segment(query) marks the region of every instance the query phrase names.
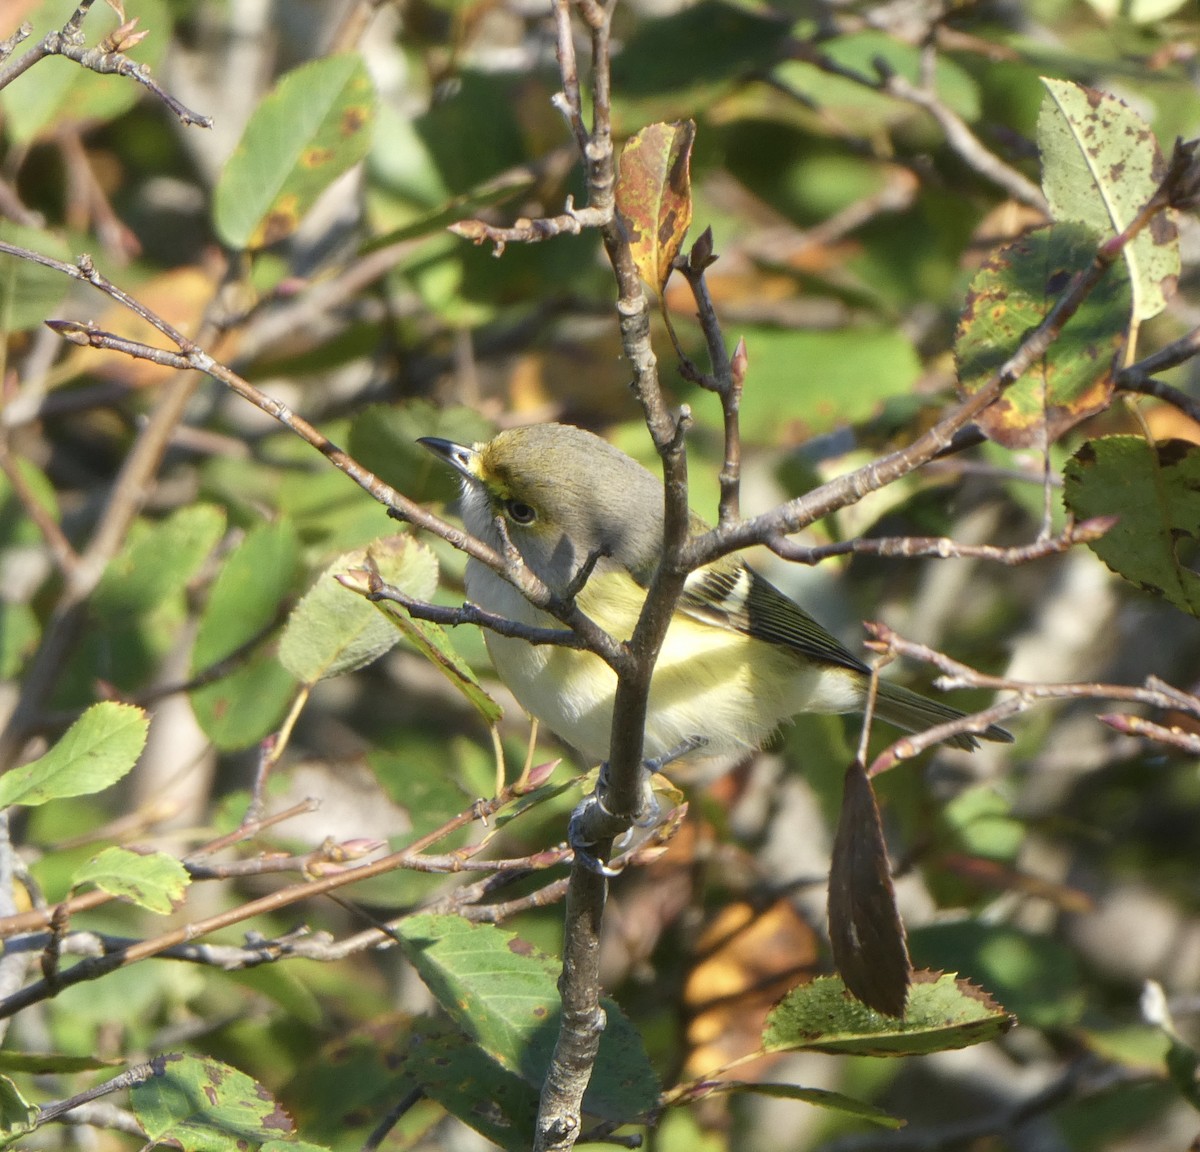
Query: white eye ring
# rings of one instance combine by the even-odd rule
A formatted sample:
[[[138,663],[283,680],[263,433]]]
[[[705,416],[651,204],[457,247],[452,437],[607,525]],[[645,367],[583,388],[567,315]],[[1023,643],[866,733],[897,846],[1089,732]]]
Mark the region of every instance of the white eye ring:
[[[536,511],[529,503],[516,499],[509,499],[505,504],[506,513],[513,522],[519,525],[527,525],[533,523],[537,517]]]

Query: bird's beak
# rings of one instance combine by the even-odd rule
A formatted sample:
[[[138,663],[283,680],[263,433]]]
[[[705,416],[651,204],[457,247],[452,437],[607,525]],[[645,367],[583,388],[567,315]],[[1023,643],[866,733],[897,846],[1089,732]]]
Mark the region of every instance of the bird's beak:
[[[479,479],[479,454],[475,448],[461,445],[445,439],[434,437],[422,437],[416,441],[429,450],[440,459],[452,467],[468,480],[477,483]]]

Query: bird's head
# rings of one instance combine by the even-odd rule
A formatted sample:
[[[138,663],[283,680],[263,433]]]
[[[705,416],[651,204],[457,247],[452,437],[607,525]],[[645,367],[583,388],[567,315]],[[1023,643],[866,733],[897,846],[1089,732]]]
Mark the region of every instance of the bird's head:
[[[651,570],[662,547],[663,485],[639,464],[594,434],[568,425],[542,424],[505,430],[490,440],[467,447],[439,438],[422,438],[419,442],[458,471],[462,479],[462,517],[468,531],[502,552],[505,534],[534,573],[555,591],[562,592],[591,557],[614,559],[636,573]]]

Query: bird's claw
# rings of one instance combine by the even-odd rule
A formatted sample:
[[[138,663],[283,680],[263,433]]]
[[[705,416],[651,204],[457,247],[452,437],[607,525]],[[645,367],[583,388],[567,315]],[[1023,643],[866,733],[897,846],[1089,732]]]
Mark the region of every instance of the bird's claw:
[[[578,862],[584,867],[595,874],[608,878],[612,878],[620,874],[622,869],[611,867],[591,850],[595,843],[585,831],[588,824],[594,822],[598,815],[600,819],[613,819],[612,815],[596,792],[584,798],[571,815],[568,827],[568,842]]]
[[[590,829],[602,829],[615,823],[624,823],[608,807],[604,800],[608,790],[608,762],[601,763],[596,791],[582,801],[573,813],[568,826],[568,842],[579,862],[591,872],[610,878],[622,872],[601,860],[591,849],[603,835],[591,833]],[[632,819],[632,827],[627,827],[616,842],[617,850],[624,851],[633,839],[634,829],[653,828],[661,821],[662,809],[652,787],[652,777],[670,763],[707,744],[705,737],[695,736],[685,740],[665,754],[643,761],[638,810]]]

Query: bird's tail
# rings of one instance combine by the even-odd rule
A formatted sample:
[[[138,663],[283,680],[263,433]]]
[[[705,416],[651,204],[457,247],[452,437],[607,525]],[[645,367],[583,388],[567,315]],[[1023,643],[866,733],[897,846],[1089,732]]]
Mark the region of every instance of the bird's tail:
[[[876,713],[882,719],[907,731],[916,732],[962,717],[964,713],[957,709],[933,700],[891,682],[880,681],[876,701]],[[1014,737],[1005,729],[993,724],[981,734],[982,738],[997,742],[1011,743]],[[960,734],[945,741],[953,747],[972,750],[978,746],[978,739],[972,734]]]

